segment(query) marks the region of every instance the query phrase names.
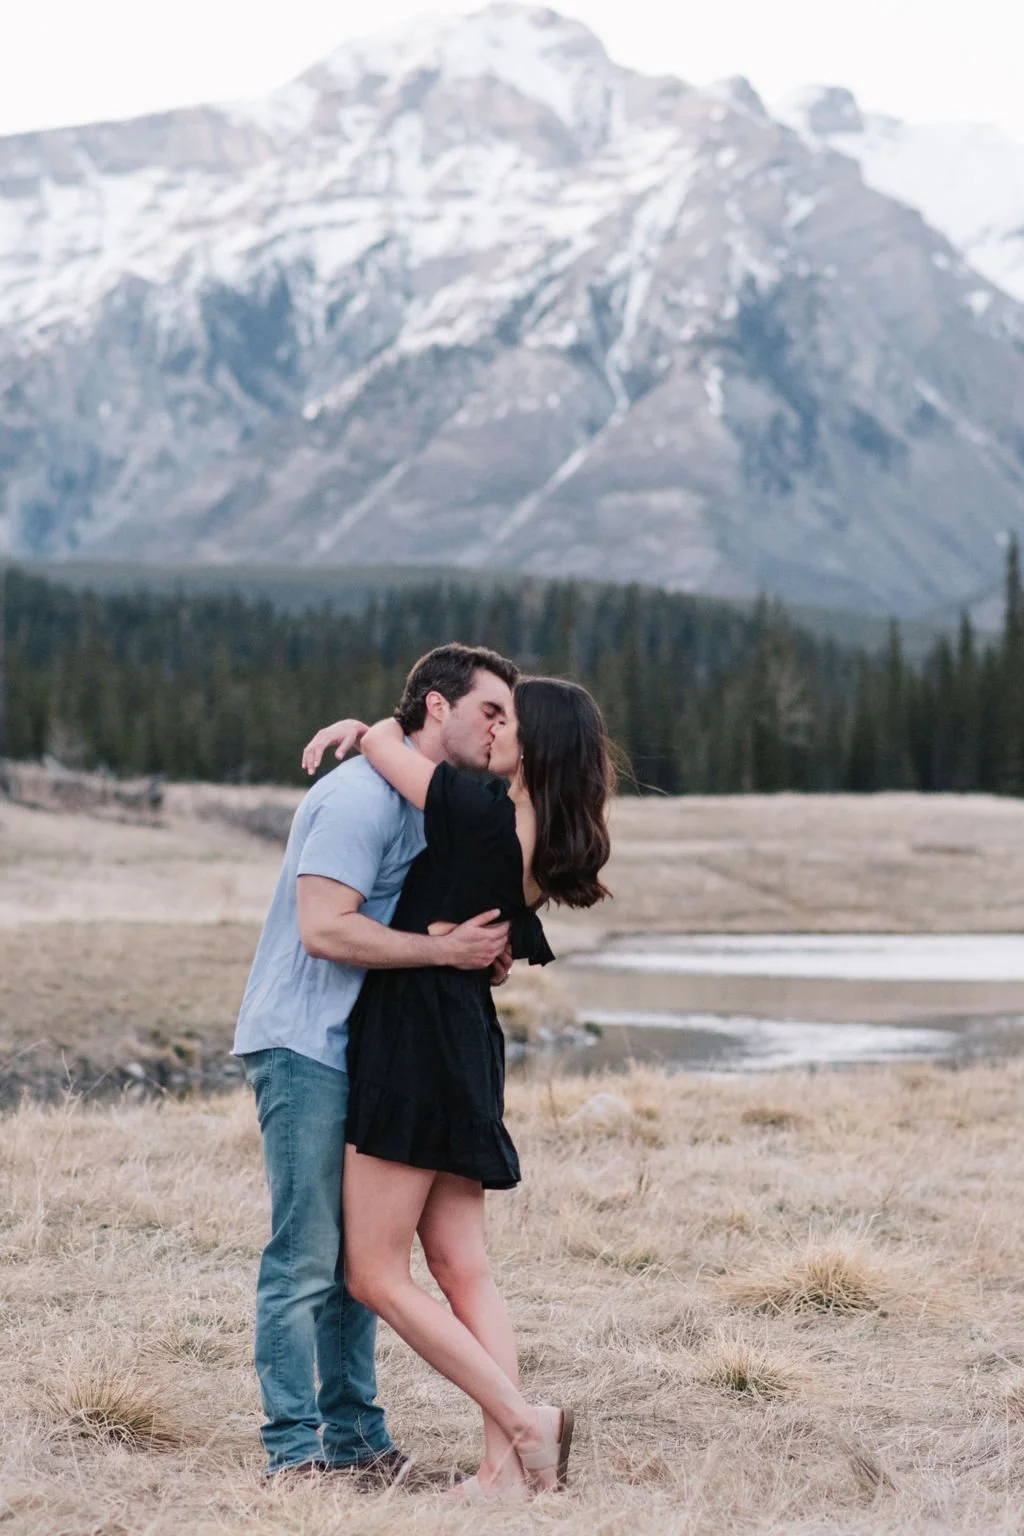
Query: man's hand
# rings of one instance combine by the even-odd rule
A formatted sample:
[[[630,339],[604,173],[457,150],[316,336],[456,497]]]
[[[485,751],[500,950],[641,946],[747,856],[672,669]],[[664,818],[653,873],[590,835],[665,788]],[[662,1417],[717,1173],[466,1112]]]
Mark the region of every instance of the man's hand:
[[[437,957],[434,963],[462,970],[489,970],[509,945],[509,923],[498,921],[501,911],[495,909],[479,915],[459,925],[450,932],[434,939]]]
[[[510,941],[493,963],[491,969],[491,988],[503,985],[508,979],[513,963],[511,944]]]

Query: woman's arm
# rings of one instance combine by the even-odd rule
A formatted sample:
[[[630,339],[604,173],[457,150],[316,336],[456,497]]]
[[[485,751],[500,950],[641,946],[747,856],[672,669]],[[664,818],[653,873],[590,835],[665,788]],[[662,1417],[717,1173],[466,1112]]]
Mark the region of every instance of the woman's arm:
[[[373,768],[395,788],[401,796],[419,809],[424,808],[431,779],[437,766],[419,752],[406,746],[402,729],[396,720],[390,718],[376,723],[362,736],[361,751]]]

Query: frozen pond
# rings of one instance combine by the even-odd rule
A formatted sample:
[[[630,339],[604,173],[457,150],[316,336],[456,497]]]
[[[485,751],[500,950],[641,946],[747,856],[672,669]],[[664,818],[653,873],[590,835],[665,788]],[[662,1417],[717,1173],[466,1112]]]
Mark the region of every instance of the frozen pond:
[[[581,1072],[585,1074],[625,1068],[633,1062],[701,1072],[752,1072],[791,1067],[824,1068],[917,1059],[963,1064],[973,1061],[998,1061],[1024,1052],[1024,1015],[953,1018],[904,1025],[768,1019],[732,1015],[668,1014],[587,1009],[580,1016],[586,1034],[576,1043],[538,1054],[523,1065],[528,1073]]]
[[[1001,1059],[1024,1051],[1024,938],[1013,935],[783,935],[632,935],[615,938],[600,952],[575,955],[558,965],[559,979],[573,997],[581,1025],[589,1032],[575,1045],[538,1057],[527,1071],[597,1071],[638,1061],[697,1071],[755,1071],[794,1066],[824,1067],[912,1059],[958,1062]]]
[[[682,937],[657,935],[623,937],[612,941],[603,952],[570,958],[568,966],[655,973],[912,982],[1024,982],[1024,935],[719,935]]]

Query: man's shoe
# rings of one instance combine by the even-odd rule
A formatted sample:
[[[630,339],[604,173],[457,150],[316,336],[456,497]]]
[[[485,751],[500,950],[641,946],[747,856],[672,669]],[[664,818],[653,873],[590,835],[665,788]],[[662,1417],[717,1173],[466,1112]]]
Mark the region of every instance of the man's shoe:
[[[374,1457],[337,1469],[352,1475],[358,1491],[366,1493],[379,1493],[397,1485],[408,1491],[420,1491],[435,1484],[428,1474],[416,1465],[411,1458],[394,1446]]]

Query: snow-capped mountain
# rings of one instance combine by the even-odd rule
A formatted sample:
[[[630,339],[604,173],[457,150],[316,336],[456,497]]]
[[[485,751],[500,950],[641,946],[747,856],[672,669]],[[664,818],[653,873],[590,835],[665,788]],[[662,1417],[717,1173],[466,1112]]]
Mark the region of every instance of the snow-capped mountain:
[[[727,595],[767,590],[792,599],[895,612],[937,612],[988,592],[998,581],[1006,529],[1024,529],[1024,310],[904,203],[873,190],[820,126],[777,122],[742,79],[702,90],[618,68],[587,29],[550,11],[501,4],[343,48],[270,99],[0,140],[0,549],[28,554],[309,563],[451,563],[662,582]]]
[[[868,185],[917,209],[931,226],[945,234],[979,272],[1017,298],[1024,301],[1024,145],[992,125],[965,123],[912,124],[886,115],[863,113],[852,93],[840,87],[809,87],[774,107],[773,114],[796,129],[812,145],[832,148],[857,160]]]

